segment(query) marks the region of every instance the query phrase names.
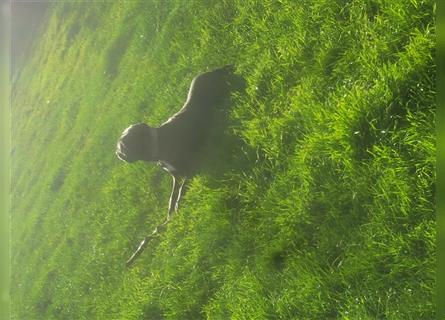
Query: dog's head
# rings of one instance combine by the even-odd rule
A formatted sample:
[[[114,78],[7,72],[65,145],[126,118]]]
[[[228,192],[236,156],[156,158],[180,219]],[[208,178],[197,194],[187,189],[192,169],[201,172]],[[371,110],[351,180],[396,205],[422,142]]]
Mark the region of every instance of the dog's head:
[[[144,123],[138,123],[131,126],[124,130],[121,136],[118,140],[116,148],[116,154],[119,159],[131,163],[139,160],[150,161],[155,161],[157,154],[157,141],[155,136],[156,132],[156,129],[150,127]]]

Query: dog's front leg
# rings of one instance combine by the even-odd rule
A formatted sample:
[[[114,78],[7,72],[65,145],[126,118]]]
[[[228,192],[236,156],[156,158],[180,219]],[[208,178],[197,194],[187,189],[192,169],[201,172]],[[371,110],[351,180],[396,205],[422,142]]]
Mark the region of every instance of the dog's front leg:
[[[177,181],[177,179],[173,174],[172,177],[173,182],[171,194],[170,196],[168,209],[167,220],[169,220],[173,213],[175,209],[175,205],[173,204],[176,204],[180,190],[182,187],[182,185],[180,186]]]
[[[175,211],[177,211],[179,207],[179,202],[180,200],[186,192],[188,188],[188,180],[184,178],[183,179],[180,186],[176,201],[175,206]]]
[[[180,197],[184,194],[186,187],[186,179],[183,179],[179,185],[178,180],[176,176],[172,175],[173,182],[171,196],[170,195],[168,214],[166,220],[161,224],[156,227],[151,234],[145,237],[144,238],[137,249],[127,261],[125,266],[130,267],[140,255],[147,245],[149,241],[150,241],[159,235],[160,232],[164,231],[164,230],[169,222],[174,211],[177,210],[178,204]]]

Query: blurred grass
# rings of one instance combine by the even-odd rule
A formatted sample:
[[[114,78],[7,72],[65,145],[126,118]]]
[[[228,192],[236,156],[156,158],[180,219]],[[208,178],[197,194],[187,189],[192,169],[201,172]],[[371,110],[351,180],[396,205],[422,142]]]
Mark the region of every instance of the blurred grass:
[[[435,1],[343,1],[306,1],[295,2],[195,1],[145,1],[94,3],[56,3],[48,26],[27,65],[19,75],[13,89],[12,298],[13,319],[433,319],[435,314],[435,75]],[[115,141],[124,127],[141,120],[156,126],[181,107],[194,74],[231,63],[248,82],[245,93],[234,95],[226,137],[214,149],[207,170],[194,178],[181,210],[162,237],[150,246],[130,271],[123,264],[142,237],[165,217],[171,178],[154,166],[144,164],[124,165],[114,157]]]
[[[11,194],[10,196],[11,173],[10,151],[11,149],[11,112],[10,108],[11,104],[10,95],[11,89],[9,72],[11,64],[10,54],[11,44],[11,14],[9,8],[4,3],[0,3],[0,41],[1,45],[0,52],[0,99],[1,103],[0,114],[0,194],[0,261],[0,319],[10,319],[10,276],[11,272],[10,259],[10,239],[11,233],[10,216]]]

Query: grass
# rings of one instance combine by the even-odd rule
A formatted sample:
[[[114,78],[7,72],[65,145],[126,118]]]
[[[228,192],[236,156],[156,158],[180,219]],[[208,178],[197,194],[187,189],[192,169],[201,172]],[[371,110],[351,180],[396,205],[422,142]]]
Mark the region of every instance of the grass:
[[[13,94],[12,277],[12,319],[433,319],[435,315],[435,63],[435,2],[431,0],[237,1],[130,1],[54,4],[48,25],[14,84]],[[114,155],[115,141],[125,127],[140,120],[157,126],[180,108],[193,75],[231,63],[246,80],[246,91],[234,95],[225,137],[214,143],[205,170],[194,177],[181,209],[164,234],[147,248],[132,269],[125,269],[125,262],[144,235],[165,218],[171,178],[153,165],[120,163]]]

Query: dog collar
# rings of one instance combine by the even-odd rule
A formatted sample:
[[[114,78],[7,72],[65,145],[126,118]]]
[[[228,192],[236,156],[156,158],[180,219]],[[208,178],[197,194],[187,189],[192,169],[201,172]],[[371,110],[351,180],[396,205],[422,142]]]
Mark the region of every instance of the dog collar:
[[[176,172],[176,168],[172,165],[169,163],[165,161],[158,161],[158,165],[159,165],[166,171],[172,174],[174,174]]]

